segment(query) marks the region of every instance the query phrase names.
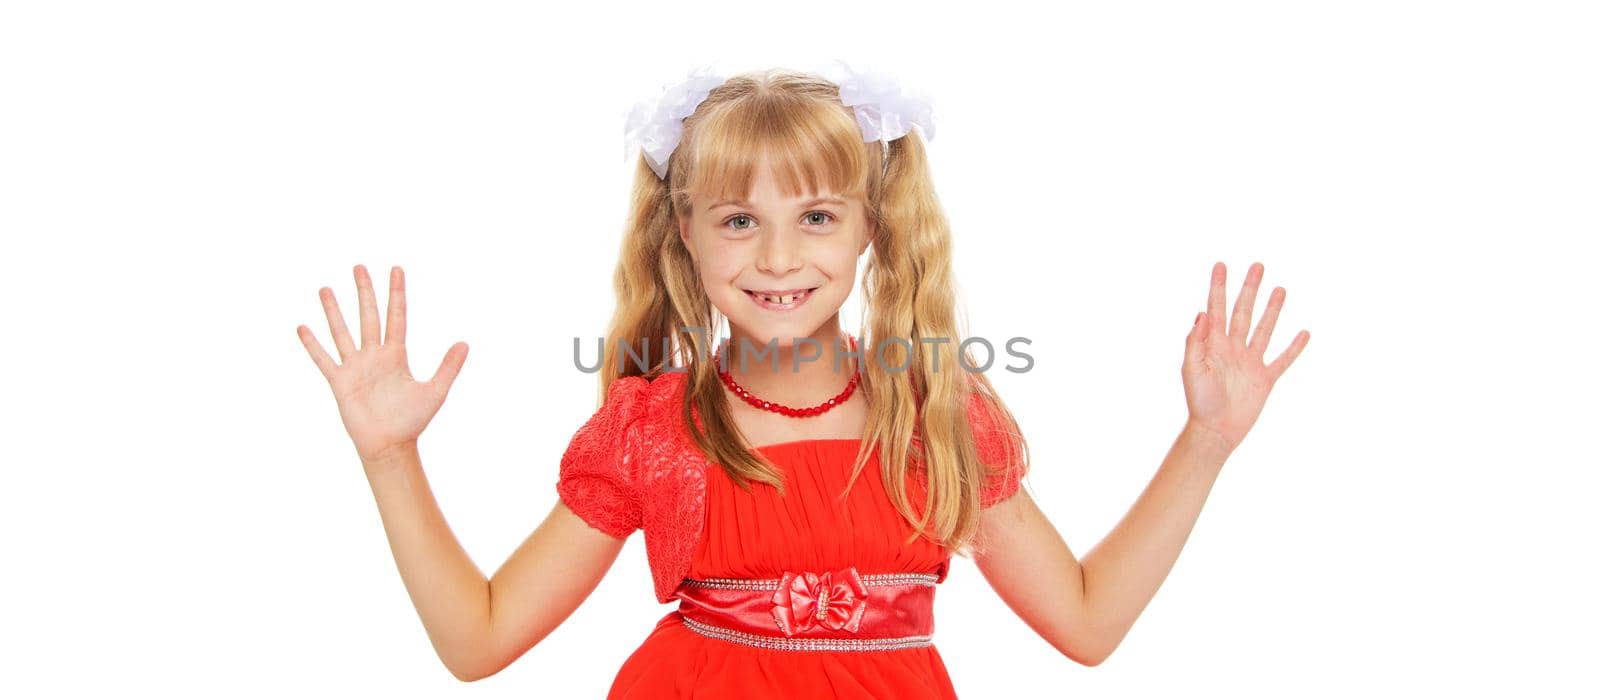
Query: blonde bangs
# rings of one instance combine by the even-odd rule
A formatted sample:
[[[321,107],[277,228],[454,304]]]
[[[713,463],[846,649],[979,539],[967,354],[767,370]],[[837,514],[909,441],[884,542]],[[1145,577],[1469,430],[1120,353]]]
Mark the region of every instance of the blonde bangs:
[[[692,130],[686,123],[684,142],[672,162],[670,193],[681,212],[688,212],[692,197],[714,202],[729,199],[747,200],[764,163],[785,196],[795,197],[826,193],[839,195],[866,194],[882,154],[878,147],[862,142],[860,128],[834,94],[831,103],[784,83],[812,84],[802,76],[775,72],[763,83],[755,81],[731,83],[723,89],[750,92],[740,98],[733,96],[696,117]]]

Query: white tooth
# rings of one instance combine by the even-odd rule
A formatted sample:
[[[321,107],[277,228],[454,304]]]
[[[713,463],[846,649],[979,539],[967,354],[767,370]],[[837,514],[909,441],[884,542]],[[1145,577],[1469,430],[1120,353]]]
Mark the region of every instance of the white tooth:
[[[795,299],[797,295],[790,295],[782,297],[781,304],[786,304],[790,303]]]

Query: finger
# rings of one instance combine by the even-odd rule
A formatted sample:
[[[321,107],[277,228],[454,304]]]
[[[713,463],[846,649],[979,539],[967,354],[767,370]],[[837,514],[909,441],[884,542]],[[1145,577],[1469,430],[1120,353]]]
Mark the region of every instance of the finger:
[[[1263,356],[1268,345],[1286,295],[1286,289],[1277,286],[1271,293],[1263,315],[1249,344],[1248,348],[1258,358]]]
[[[337,366],[315,338],[313,334],[308,327],[302,324],[297,327],[297,334],[310,355],[312,360],[321,371],[324,377],[331,383]]]
[[[379,343],[380,333],[376,308],[375,295],[370,278],[364,265],[357,264],[354,271],[357,284],[361,335],[361,349],[373,348]]]
[[[405,327],[406,305],[403,271],[399,266],[394,266],[391,271],[388,301],[388,318],[385,331],[386,335],[385,343],[396,343],[403,344],[405,339]]]
[[[434,376],[429,380],[429,384],[434,386],[441,397],[447,395],[449,390],[463,365],[469,348],[466,343],[460,342],[450,348],[442,360]]]
[[[1209,333],[1215,335],[1220,331],[1225,333],[1226,329],[1225,324],[1218,323],[1217,320],[1225,318],[1226,276],[1226,269],[1223,262],[1219,261],[1212,267],[1211,284],[1206,312],[1210,319],[1209,328]]]
[[[1269,383],[1275,383],[1299,355],[1309,341],[1309,331],[1303,330],[1295,336],[1288,348],[1267,368]]]
[[[318,291],[329,323],[330,331],[333,337],[334,343],[340,354],[341,362],[345,360],[356,351],[332,290],[325,286]]]
[[[1247,274],[1239,296],[1236,301],[1229,328],[1229,336],[1237,339],[1242,345],[1247,339],[1247,333],[1253,314],[1253,306],[1256,294],[1262,277],[1264,273],[1264,266],[1257,261],[1247,270]]]

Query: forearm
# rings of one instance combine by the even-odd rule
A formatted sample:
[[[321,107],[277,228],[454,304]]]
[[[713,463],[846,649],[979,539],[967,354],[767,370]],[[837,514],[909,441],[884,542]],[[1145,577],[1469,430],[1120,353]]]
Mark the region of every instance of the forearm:
[[[1186,424],[1149,485],[1115,528],[1083,558],[1084,608],[1103,654],[1108,654],[1120,643],[1168,575],[1188,537],[1230,451],[1225,442],[1206,429]]]
[[[432,493],[414,443],[379,462],[364,464],[394,558],[405,586],[439,657],[453,674],[465,680],[476,676],[475,665],[485,652],[480,648],[489,638],[491,624],[489,583],[453,535]]]

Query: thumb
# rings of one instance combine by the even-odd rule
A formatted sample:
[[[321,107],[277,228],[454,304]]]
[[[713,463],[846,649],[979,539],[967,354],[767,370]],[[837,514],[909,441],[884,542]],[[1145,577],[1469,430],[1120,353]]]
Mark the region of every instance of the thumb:
[[[458,342],[447,351],[433,377],[429,380],[429,384],[434,386],[438,390],[441,397],[447,394],[463,365],[469,348],[465,342]]]
[[[1185,363],[1191,365],[1198,363],[1203,358],[1204,350],[1204,342],[1207,335],[1207,328],[1210,322],[1203,311],[1196,315],[1195,323],[1192,327],[1186,339],[1185,352]]]

